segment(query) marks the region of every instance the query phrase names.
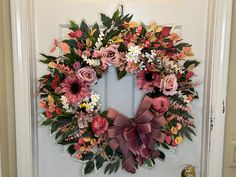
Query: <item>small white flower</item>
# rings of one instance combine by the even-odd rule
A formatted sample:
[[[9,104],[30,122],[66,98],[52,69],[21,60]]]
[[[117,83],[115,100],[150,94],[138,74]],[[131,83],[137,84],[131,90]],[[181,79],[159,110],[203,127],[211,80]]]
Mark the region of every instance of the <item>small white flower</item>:
[[[91,96],[91,100],[94,104],[95,103],[99,102],[100,98],[100,95],[96,93],[93,92]]]
[[[96,59],[90,59],[83,55],[82,56],[83,59],[88,65],[93,66],[99,66],[101,64],[100,60]]]
[[[71,112],[72,111],[69,105],[69,103],[67,97],[66,98],[63,94],[63,96],[61,96],[61,100],[63,105],[63,107],[66,111],[67,112]]]
[[[104,36],[103,32],[100,32],[99,36],[95,44],[96,48],[99,49],[102,45],[102,41],[104,37]]]
[[[140,46],[132,46],[127,50],[129,51],[126,55],[126,57],[127,61],[136,63],[139,62],[140,58],[139,56],[141,55],[141,51],[142,49],[138,47]]]

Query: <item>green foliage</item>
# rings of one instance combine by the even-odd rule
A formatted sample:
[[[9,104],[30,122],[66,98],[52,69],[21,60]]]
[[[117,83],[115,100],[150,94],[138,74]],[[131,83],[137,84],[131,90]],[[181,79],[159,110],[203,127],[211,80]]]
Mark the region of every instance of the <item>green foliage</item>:
[[[72,29],[70,30],[75,31],[79,29],[79,26],[73,21],[69,21],[69,29]]]
[[[189,112],[180,109],[176,109],[170,108],[169,111],[170,112],[179,116],[183,117],[187,119],[193,119],[193,117],[192,116],[187,113]]]
[[[85,175],[89,174],[93,172],[95,167],[94,161],[88,161],[85,165],[83,169],[83,174]]]
[[[155,165],[155,161],[152,159],[146,159],[144,162],[145,166],[147,166],[149,168],[153,168]]]
[[[54,121],[51,119],[44,119],[41,124],[42,125],[49,125]]]
[[[80,25],[80,30],[84,33],[88,34],[89,32],[89,28],[86,22],[83,20]]]
[[[120,166],[120,160],[118,159],[114,162],[110,162],[112,163],[107,164],[106,168],[105,166],[104,174],[109,173],[107,174],[116,173],[117,172]]]
[[[68,153],[72,156],[76,151],[74,148],[74,144],[70,145],[67,149]]]
[[[119,80],[126,76],[127,72],[124,70],[120,71],[119,69],[116,69],[117,75],[118,80]]]
[[[94,155],[93,152],[88,152],[84,154],[83,154],[81,159],[80,160],[84,161],[88,161],[93,159]]]
[[[187,43],[181,43],[175,46],[175,48],[176,48],[180,51],[182,51],[184,47],[191,47],[191,45]]]
[[[105,15],[106,14],[101,13],[100,15],[101,15],[102,24],[107,28],[109,29],[111,27],[112,23],[112,19]]]
[[[39,61],[45,64],[47,64],[51,62],[54,62],[57,58],[53,56],[51,56],[44,54],[41,53],[39,54],[45,58],[46,59],[42,60]]]
[[[162,160],[166,159],[165,158],[165,154],[161,151],[158,151],[160,152],[159,158]]]
[[[99,155],[98,154],[95,158],[95,163],[97,171],[98,170],[102,167],[105,161],[105,159]]]
[[[182,127],[182,129],[180,130],[180,134],[188,139],[188,140],[193,141],[192,138],[191,134],[195,136],[196,136],[196,135],[193,129],[187,126],[186,126]]]
[[[118,50],[118,51],[122,52],[126,52],[128,49],[126,45],[122,42],[123,43],[120,43]]]
[[[201,63],[199,61],[195,60],[187,60],[184,64],[183,66],[187,69],[191,66],[192,67],[196,67]]]
[[[114,153],[112,149],[111,150],[110,146],[106,146],[105,149],[106,156],[109,158],[112,158]]]

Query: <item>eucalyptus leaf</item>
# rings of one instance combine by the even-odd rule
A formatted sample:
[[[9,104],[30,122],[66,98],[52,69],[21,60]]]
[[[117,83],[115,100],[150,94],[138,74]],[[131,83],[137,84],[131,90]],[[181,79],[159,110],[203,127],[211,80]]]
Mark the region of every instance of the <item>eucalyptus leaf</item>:
[[[83,174],[85,175],[89,174],[93,172],[95,167],[94,161],[88,161],[85,165],[83,169]]]
[[[105,161],[105,159],[99,155],[98,154],[95,158],[96,169],[99,170],[103,165]]]

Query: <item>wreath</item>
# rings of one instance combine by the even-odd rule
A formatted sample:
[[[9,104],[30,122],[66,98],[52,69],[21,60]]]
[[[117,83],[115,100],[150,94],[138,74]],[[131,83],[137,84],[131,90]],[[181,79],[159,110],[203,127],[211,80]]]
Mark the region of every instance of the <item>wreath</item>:
[[[131,21],[132,15],[122,15],[118,9],[111,17],[101,14],[102,28],[97,23],[90,27],[83,20],[79,25],[71,20],[68,25],[69,35],[61,41],[55,40],[51,51],[60,50],[60,56],[41,54],[44,58],[41,62],[47,64],[49,73],[40,78],[38,92],[40,96],[39,106],[42,110],[43,120],[40,124],[50,126],[51,134],[55,135],[57,143],[66,146],[69,153],[76,159],[84,163],[82,173],[85,175],[98,170],[105,166],[104,173],[116,173],[120,166],[129,173],[135,173],[138,167],[145,165],[150,168],[155,165],[155,159],[164,160],[165,156],[161,149],[168,149],[178,146],[186,138],[192,141],[192,137],[195,128],[191,114],[191,102],[199,97],[196,90],[197,82],[192,81],[195,74],[193,70],[200,63],[194,59],[190,44],[184,42],[174,31],[174,27],[166,26],[159,26],[155,23],[148,25]],[[100,97],[98,93],[93,92],[90,87],[95,84],[107,71],[109,67],[116,67],[118,81],[129,74],[135,74],[137,87],[145,93],[135,117],[130,118],[112,108],[101,112]]]

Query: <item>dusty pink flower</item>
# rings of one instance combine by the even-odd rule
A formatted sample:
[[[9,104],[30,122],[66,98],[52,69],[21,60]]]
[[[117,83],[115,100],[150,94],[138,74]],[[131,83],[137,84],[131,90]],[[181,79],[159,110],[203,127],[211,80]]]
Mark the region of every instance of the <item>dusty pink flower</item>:
[[[82,101],[85,97],[90,95],[89,89],[87,84],[82,80],[77,77],[73,74],[67,76],[61,85],[62,86],[62,90],[69,101],[70,104],[77,104],[77,103]]]
[[[153,99],[153,103],[152,107],[159,113],[163,113],[165,112],[169,109],[170,103],[169,98],[165,96],[161,96]]]
[[[128,73],[132,73],[136,71],[138,68],[137,64],[136,64],[132,62],[128,62],[125,68]]]
[[[93,131],[95,135],[99,136],[105,132],[108,128],[108,124],[109,125],[107,120],[104,118],[100,116],[97,116],[92,122],[92,131]]]
[[[84,81],[90,85],[92,85],[96,83],[97,81],[96,71],[93,68],[89,67],[82,67],[84,68],[80,68],[77,72],[76,74],[78,78],[79,78]]]
[[[100,57],[100,51],[96,49],[95,49],[92,56],[93,58],[97,58]]]
[[[119,63],[120,55],[118,50],[118,46],[114,45],[112,45],[106,48],[101,48],[101,58],[102,56],[101,60],[104,68],[105,68],[106,70],[107,66],[111,66],[112,65],[117,66]]]
[[[162,79],[161,84],[161,88],[162,92],[166,95],[173,95],[175,94],[178,87],[177,78],[174,74],[171,74],[166,76],[164,77],[166,78]]]
[[[80,62],[75,62],[73,65],[74,70],[77,71],[79,70],[81,66]]]
[[[89,57],[91,56],[91,52],[88,50],[82,52],[82,56]]]
[[[144,90],[145,91],[154,91],[154,88],[156,88],[160,86],[161,78],[161,77],[158,73],[149,71],[147,71],[141,70],[143,71],[139,71],[136,76],[137,80],[137,84],[139,88]]]

